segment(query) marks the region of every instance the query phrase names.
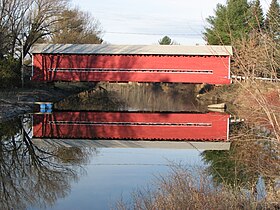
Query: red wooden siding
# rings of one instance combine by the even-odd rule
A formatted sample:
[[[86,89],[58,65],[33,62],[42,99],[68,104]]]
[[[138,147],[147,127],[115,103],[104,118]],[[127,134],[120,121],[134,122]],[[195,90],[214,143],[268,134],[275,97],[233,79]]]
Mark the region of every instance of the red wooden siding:
[[[96,55],[55,54],[33,54],[33,67],[34,69],[33,80],[42,81],[100,81],[123,82],[169,82],[192,83],[226,84],[230,84],[229,73],[229,62],[230,56],[199,56],[177,55],[104,55],[100,54]]]
[[[218,113],[195,114],[183,113],[137,113],[115,112],[56,112],[51,115],[34,115],[33,136],[39,138],[63,138],[86,139],[126,139],[149,140],[187,140],[220,141],[228,140],[228,133],[229,119],[230,115]]]

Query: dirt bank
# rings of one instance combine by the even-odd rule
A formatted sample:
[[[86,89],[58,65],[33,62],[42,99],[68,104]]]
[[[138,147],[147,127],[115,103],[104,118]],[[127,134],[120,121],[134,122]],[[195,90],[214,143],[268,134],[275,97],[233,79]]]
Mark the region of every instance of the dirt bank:
[[[91,83],[92,84],[86,83],[56,83],[54,84],[42,85],[23,88],[18,89],[2,90],[0,92],[0,122],[2,122],[15,117],[21,114],[25,113],[32,112],[34,106],[32,102],[41,102],[45,101],[52,102],[56,102],[61,100],[64,98],[69,96],[91,88],[94,88],[95,84]]]

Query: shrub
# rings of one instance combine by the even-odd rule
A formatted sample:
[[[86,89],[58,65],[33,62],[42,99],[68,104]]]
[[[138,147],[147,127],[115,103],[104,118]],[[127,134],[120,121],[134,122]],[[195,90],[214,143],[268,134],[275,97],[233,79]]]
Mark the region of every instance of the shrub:
[[[0,88],[4,88],[15,87],[20,85],[20,64],[19,60],[16,59],[11,57],[6,57],[8,58],[1,59],[0,62]]]

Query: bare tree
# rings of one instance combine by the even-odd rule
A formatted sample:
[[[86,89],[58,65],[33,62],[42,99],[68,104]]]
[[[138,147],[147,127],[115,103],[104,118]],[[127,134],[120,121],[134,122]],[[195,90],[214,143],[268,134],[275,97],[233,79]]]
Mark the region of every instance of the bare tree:
[[[61,20],[61,15],[65,9],[68,3],[68,0],[0,0],[0,51],[0,58],[8,54],[21,58],[22,54],[21,53],[22,49],[21,48],[23,45],[23,58],[27,54],[33,44],[39,40],[51,34],[55,28],[54,24]]]
[[[68,9],[62,12],[61,20],[55,26],[56,29],[53,34],[51,40],[52,43],[58,43],[62,44],[66,43],[81,44],[98,44],[102,43],[102,39],[100,38],[102,31],[100,27],[100,23],[93,17],[89,13],[81,11],[76,8],[74,9]]]
[[[256,32],[251,34],[248,38],[241,39],[235,43],[235,53],[233,59],[232,68],[232,72],[237,75],[243,75],[247,77],[266,77],[273,78],[277,76],[277,71],[280,66],[279,55],[279,51],[276,42],[269,36],[265,33]]]
[[[15,51],[15,47],[17,43],[17,40],[20,34],[22,22],[22,17],[23,17],[25,12],[26,12],[30,2],[29,0],[24,1],[22,0],[0,0],[0,9],[1,7],[0,16],[0,47],[1,51],[0,53],[0,57],[2,57],[6,54],[11,54],[13,55]]]
[[[55,29],[54,25],[61,20],[61,15],[66,7],[68,0],[32,0],[32,4],[26,12],[25,14],[24,21],[23,31],[24,37],[23,42],[24,40],[23,49],[23,56],[25,56],[28,52],[34,43],[52,34],[54,29]],[[30,1],[28,0],[22,0],[25,1]]]

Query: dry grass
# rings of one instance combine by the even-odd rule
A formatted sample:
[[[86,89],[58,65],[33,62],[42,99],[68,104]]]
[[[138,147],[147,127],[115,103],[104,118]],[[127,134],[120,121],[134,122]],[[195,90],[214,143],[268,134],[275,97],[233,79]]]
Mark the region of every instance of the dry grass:
[[[170,210],[185,209],[252,209],[277,209],[277,207],[264,201],[258,201],[245,190],[234,190],[227,186],[221,185],[218,187],[214,187],[211,179],[205,173],[198,173],[195,175],[186,169],[176,168],[168,177],[160,177],[157,181],[154,187],[154,190],[139,190],[133,193],[132,202],[127,204],[123,201],[119,201],[116,206],[117,209],[124,210],[128,209],[143,210],[151,210],[166,209]]]
[[[237,114],[241,117],[246,119],[246,121],[252,125],[259,127],[261,129],[266,129],[273,134],[269,139],[274,140],[280,142],[280,84],[276,83],[267,83],[252,81],[248,83],[244,84],[240,84],[241,87],[241,91],[235,102],[239,103],[239,109]]]

